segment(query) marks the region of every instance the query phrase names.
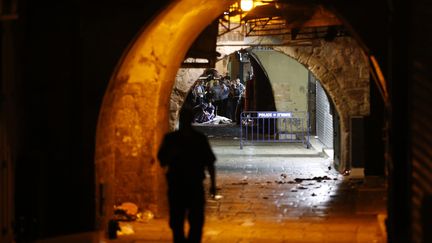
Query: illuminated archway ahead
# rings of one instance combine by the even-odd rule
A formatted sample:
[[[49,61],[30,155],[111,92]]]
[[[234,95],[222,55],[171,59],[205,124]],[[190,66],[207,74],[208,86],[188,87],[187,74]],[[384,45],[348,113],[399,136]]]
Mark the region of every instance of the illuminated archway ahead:
[[[176,74],[187,51],[194,40],[204,28],[219,16],[234,1],[208,0],[183,0],[173,2],[168,6],[145,28],[127,51],[111,79],[105,95],[100,114],[96,139],[96,206],[97,218],[103,226],[112,213],[113,205],[126,201],[136,202],[141,209],[149,209],[160,215],[165,204],[165,188],[163,174],[157,162],[156,155],[162,137],[168,129],[168,121],[169,101]]]
[[[293,59],[302,65],[308,70],[314,74],[326,90],[340,118],[340,149],[338,155],[337,168],[342,172],[350,167],[349,161],[349,157],[351,149],[350,138],[350,117],[368,116],[370,109],[369,92],[370,88],[369,71],[369,64],[366,56],[356,41],[351,37],[340,37],[331,42],[323,40],[314,40],[309,46],[277,46],[270,49],[281,53]],[[178,103],[172,102],[171,107],[180,109],[184,98],[186,98],[187,92],[192,84],[188,78],[190,77],[185,74],[182,78],[178,78],[176,82],[176,88],[174,94]],[[290,94],[288,92],[299,92],[296,90],[287,90],[285,85],[273,87],[273,92],[279,97]],[[181,86],[183,90],[176,89]],[[176,109],[173,113],[179,113]],[[172,125],[177,122],[171,121]],[[180,93],[184,96],[178,97]],[[174,114],[171,119],[176,117]]]

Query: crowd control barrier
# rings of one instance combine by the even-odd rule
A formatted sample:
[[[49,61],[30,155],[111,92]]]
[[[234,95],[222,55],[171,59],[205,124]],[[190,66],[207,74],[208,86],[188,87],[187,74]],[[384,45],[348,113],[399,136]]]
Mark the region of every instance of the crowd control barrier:
[[[245,111],[241,113],[240,130],[240,149],[242,149],[244,145],[249,145],[259,143],[277,143],[281,142],[294,143],[303,143],[308,148],[310,148],[310,127],[308,112],[286,112],[264,111]]]

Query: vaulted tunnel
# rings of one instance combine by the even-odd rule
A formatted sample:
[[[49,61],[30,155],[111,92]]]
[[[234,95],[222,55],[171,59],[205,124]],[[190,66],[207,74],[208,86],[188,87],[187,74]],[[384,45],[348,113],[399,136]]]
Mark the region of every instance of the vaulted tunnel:
[[[104,202],[96,204],[101,208],[97,211],[109,216],[113,213],[110,205],[118,204],[122,201],[134,201],[141,207],[150,209],[160,215],[164,212],[165,199],[163,174],[155,158],[158,146],[164,133],[168,130],[168,106],[175,75],[186,52],[198,34],[221,13],[229,7],[229,2],[219,3],[208,1],[192,9],[188,7],[195,4],[194,0],[173,3],[158,16],[137,38],[120,63],[118,70],[114,73],[105,96],[99,119],[96,148],[96,193],[105,195]],[[341,116],[341,171],[348,169],[349,141],[349,117],[356,114],[367,115],[369,110],[368,105],[368,94],[360,91],[355,98],[350,89],[368,89],[368,68],[366,57],[359,47],[346,49],[346,43],[353,42],[347,38],[328,47],[324,44],[316,49],[289,48],[279,47],[275,49],[288,54],[310,69],[321,81],[333,100],[337,111]],[[348,59],[360,59],[363,64],[358,77],[353,79],[340,80],[341,75],[347,67],[343,58],[347,58],[353,69],[356,63]],[[336,65],[328,65],[333,59],[326,54],[327,48],[338,48],[340,45],[341,58]],[[107,221],[106,216],[100,216],[102,221]],[[328,70],[329,66],[335,69]],[[322,54],[315,52],[320,50]]]

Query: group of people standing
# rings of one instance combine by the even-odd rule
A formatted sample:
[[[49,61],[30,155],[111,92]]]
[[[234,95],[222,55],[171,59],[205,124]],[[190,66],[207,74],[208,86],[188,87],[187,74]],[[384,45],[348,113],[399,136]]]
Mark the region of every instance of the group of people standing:
[[[195,84],[192,90],[192,100],[194,103],[195,107],[200,107],[208,111],[214,110],[214,115],[227,117],[233,121],[237,121],[241,111],[245,93],[245,86],[241,83],[239,78],[230,81],[229,77],[222,77],[218,79],[204,80],[199,79]]]

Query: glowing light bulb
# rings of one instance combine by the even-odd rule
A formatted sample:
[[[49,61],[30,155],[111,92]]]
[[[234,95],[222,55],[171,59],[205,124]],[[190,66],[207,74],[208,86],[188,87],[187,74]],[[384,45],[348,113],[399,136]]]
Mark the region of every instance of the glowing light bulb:
[[[254,3],[253,0],[241,0],[240,5],[241,9],[244,11],[249,11],[254,7]]]

